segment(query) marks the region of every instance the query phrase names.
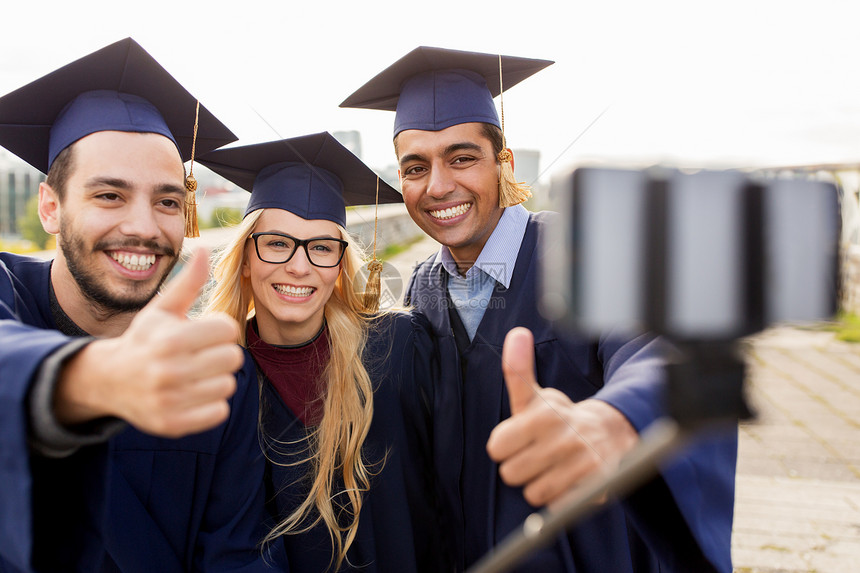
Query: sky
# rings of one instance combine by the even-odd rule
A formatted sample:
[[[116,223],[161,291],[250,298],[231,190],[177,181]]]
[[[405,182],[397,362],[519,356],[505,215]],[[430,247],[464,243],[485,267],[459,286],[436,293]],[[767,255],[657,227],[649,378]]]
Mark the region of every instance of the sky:
[[[378,169],[393,162],[392,112],[338,109],[338,104],[363,83],[414,48],[422,45],[554,60],[555,64],[504,93],[505,127],[510,147],[541,151],[542,182],[582,164],[635,165],[659,163],[689,167],[748,167],[860,162],[860,47],[856,38],[860,4],[854,0],[791,2],[767,0],[728,0],[706,3],[675,0],[531,0],[527,2],[308,2],[280,1],[184,2],[180,0],[125,3],[117,1],[7,2],[0,9],[0,93],[4,94],[67,63],[124,37],[133,37],[240,137],[240,143],[253,143],[323,131],[360,130],[365,162]]]

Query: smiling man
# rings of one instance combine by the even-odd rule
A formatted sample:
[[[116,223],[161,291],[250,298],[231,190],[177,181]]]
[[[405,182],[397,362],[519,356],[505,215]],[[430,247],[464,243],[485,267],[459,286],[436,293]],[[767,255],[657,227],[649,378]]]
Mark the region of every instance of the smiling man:
[[[553,261],[540,259],[541,244],[551,213],[529,213],[520,203],[529,193],[512,178],[513,158],[506,145],[493,97],[553,62],[423,47],[412,51],[351,95],[341,106],[395,110],[394,145],[400,168],[403,197],[411,217],[443,248],[414,270],[405,299],[428,316],[450,369],[436,387],[434,413],[436,464],[448,519],[457,541],[453,568],[463,571],[499,543],[537,508],[558,500],[585,478],[612,469],[637,444],[640,431],[664,413],[662,363],[656,340],[650,335],[627,341],[606,335],[597,343],[561,338],[538,313],[538,267]],[[702,445],[621,504],[611,500],[560,538],[554,546],[536,552],[518,571],[586,572],[731,571],[730,551],[736,441],[730,438]],[[503,364],[501,353],[519,343],[516,364]],[[532,335],[517,330],[507,343],[504,336],[516,326],[525,326]]]
[[[0,252],[0,479],[0,570],[158,571],[265,569],[258,547],[264,518],[263,466],[256,440],[257,394],[253,372],[235,377],[242,364],[235,321],[223,316],[190,322],[185,316],[208,276],[206,253],[197,253],[183,273],[155,297],[177,260],[193,213],[188,207],[184,166],[193,146],[201,153],[234,140],[233,134],[202,107],[195,126],[196,100],[130,38],[111,45],[0,98],[0,144],[48,175],[39,190],[39,212],[44,228],[58,237],[56,259],[46,261]]]
[[[57,253],[52,270],[52,283],[61,306],[70,309],[80,308],[83,324],[78,324],[86,331],[112,330],[118,315],[133,313],[143,308],[151,299],[177,261],[184,232],[184,170],[177,160],[175,147],[170,140],[157,134],[105,131],[91,134],[65,150],[60,160],[70,175],[65,181],[53,174],[41,188],[40,214],[47,232],[57,235]]]
[[[394,140],[398,156],[404,200],[411,216],[425,233],[447,247],[462,274],[466,275],[499,222],[504,210],[499,203],[498,185],[499,167],[491,142],[482,123],[471,122],[454,125],[441,131],[406,130]]]

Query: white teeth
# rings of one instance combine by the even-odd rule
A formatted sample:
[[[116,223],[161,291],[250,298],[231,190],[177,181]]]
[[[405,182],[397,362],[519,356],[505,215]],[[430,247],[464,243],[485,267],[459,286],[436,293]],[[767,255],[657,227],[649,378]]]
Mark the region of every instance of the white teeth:
[[[445,220],[464,214],[471,208],[472,203],[464,203],[453,207],[442,210],[430,211],[431,216],[438,219]]]
[[[315,288],[311,287],[297,287],[277,284],[273,287],[280,293],[288,296],[303,297],[308,296],[314,292]]]
[[[114,252],[109,254],[113,259],[125,268],[134,271],[143,271],[147,270],[155,263],[156,257],[155,255],[122,254]]]

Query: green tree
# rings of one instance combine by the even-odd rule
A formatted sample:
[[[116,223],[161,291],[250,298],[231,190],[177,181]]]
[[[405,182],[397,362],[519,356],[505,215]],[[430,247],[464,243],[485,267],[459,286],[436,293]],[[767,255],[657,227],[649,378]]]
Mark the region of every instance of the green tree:
[[[243,215],[242,211],[236,208],[230,207],[218,207],[213,210],[213,213],[211,219],[211,227],[226,227],[233,226],[241,222]]]
[[[52,235],[44,231],[38,213],[38,195],[34,195],[27,202],[24,215],[19,218],[17,222],[23,238],[30,241],[43,251]]]

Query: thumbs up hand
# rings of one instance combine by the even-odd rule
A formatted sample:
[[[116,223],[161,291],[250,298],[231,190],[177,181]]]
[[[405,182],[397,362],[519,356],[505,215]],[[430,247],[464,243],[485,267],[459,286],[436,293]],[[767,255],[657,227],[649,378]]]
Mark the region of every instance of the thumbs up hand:
[[[527,410],[532,400],[540,400],[539,395],[540,388],[534,374],[534,343],[532,333],[527,329],[519,327],[511,330],[506,337],[503,348],[502,361],[502,367],[509,398],[511,414],[515,415]]]
[[[228,400],[237,389],[234,373],[242,366],[243,354],[237,344],[239,327],[235,320],[224,315],[209,316],[198,320],[189,320],[186,315],[208,278],[208,253],[203,249],[196,251],[184,270],[166,286],[162,295],[152,300],[134,319],[122,336],[94,341],[73,357],[63,369],[55,394],[55,414],[60,422],[69,425],[105,416],[115,416],[125,420],[143,432],[165,437],[179,437],[212,428],[226,420],[229,414]]]
[[[600,400],[590,399],[575,403],[563,393],[553,388],[543,388],[538,385],[535,374],[534,343],[532,333],[524,328],[513,328],[505,338],[502,355],[502,367],[511,407],[511,417],[497,425],[491,433],[487,446],[488,455],[499,464],[499,473],[505,483],[513,487],[524,486],[523,495],[532,506],[543,506],[561,498],[585,478],[615,467],[623,456],[637,443],[638,435],[625,417],[615,408]]]

